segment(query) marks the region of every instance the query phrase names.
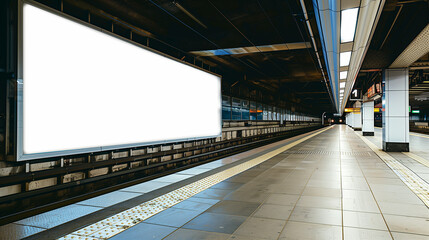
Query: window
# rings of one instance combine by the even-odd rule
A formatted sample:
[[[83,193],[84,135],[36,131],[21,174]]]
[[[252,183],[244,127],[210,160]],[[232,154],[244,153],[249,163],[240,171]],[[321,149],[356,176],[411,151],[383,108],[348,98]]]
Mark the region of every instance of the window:
[[[250,120],[257,120],[257,111],[256,102],[252,101],[250,103]]]

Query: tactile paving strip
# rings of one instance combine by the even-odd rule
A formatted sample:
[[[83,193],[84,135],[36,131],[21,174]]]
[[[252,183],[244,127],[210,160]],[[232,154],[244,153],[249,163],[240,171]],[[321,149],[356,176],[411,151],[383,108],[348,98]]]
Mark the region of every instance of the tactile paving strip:
[[[364,137],[356,133],[380,158],[384,161],[403,182],[422,200],[427,207],[429,207],[429,184],[422,179],[416,174],[412,171],[387,153],[380,149],[374,144],[368,140]]]
[[[163,195],[117,214],[71,233],[58,239],[61,240],[76,240],[81,239],[94,240],[107,239],[151,217],[160,212],[177,204],[214,185],[251,168],[311,138],[331,128],[331,127],[317,132],[265,154],[248,161],[207,177]]]

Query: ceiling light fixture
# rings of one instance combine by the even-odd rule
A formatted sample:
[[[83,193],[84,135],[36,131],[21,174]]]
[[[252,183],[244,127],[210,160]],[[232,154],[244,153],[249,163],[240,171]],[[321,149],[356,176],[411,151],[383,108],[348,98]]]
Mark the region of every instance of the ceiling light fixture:
[[[345,71],[341,71],[340,74],[340,79],[346,79],[347,77],[347,73],[349,72]]]
[[[350,42],[354,40],[355,33],[356,29],[358,12],[359,8],[353,8],[349,9],[343,10],[341,12],[341,43]]]
[[[343,82],[340,82],[340,88],[345,88],[345,84],[347,83]]]
[[[340,67],[348,66],[350,62],[351,55],[351,51],[347,51],[349,52],[341,52],[340,55]]]

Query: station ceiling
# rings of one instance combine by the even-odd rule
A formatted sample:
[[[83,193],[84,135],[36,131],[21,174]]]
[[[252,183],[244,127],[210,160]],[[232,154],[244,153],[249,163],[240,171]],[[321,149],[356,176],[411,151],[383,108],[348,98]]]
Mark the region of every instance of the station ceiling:
[[[316,113],[334,111],[329,93],[322,76],[311,41],[299,0],[233,0],[94,0],[90,1],[78,0],[59,0],[55,3],[49,0],[37,0],[44,4],[63,9],[83,19],[87,18],[86,12],[122,25],[151,39],[156,39],[176,49],[180,52],[187,53],[215,68],[224,76],[224,80],[232,84],[244,82],[264,89],[269,93],[278,96],[286,101],[297,102]],[[388,67],[421,31],[428,23],[428,0],[386,0],[382,13],[357,80],[357,84],[374,81],[375,75],[380,69]],[[317,25],[313,15],[312,0],[304,0],[308,12],[318,51],[322,53]],[[326,65],[321,54],[322,64]]]

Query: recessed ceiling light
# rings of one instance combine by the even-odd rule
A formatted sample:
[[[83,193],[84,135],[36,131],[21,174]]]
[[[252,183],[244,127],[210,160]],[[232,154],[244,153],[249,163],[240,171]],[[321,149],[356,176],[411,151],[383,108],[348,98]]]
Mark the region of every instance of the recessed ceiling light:
[[[359,8],[350,8],[352,9],[348,9],[341,11],[341,43],[350,42],[354,40],[355,31],[356,29],[358,12]]]
[[[340,79],[346,79],[347,77],[347,71],[344,71],[340,72]]]
[[[344,88],[346,83],[344,82],[340,82],[340,88]]]
[[[340,67],[347,66],[349,65],[351,56],[351,51],[347,51],[349,52],[341,52],[340,55]]]

